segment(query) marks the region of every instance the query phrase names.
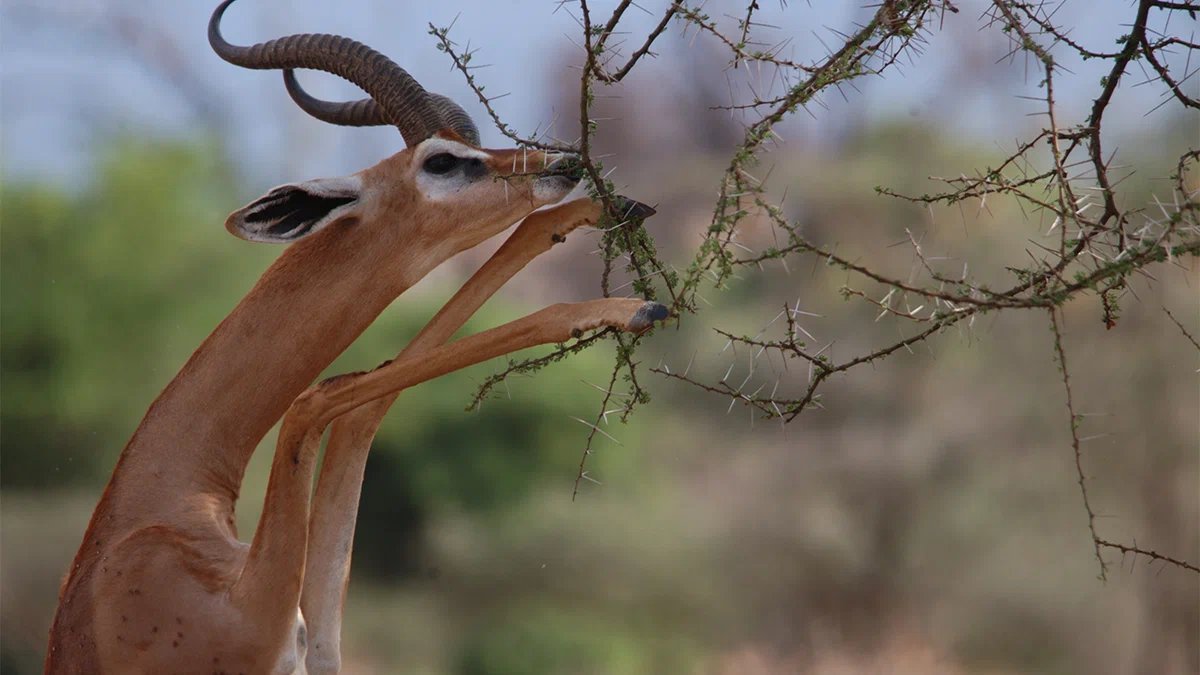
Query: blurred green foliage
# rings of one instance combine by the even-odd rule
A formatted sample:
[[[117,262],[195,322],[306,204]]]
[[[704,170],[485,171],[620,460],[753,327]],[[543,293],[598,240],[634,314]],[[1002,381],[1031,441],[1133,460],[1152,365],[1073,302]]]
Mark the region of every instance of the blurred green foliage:
[[[1134,661],[1195,647],[1195,633],[1169,633],[1195,619],[1196,580],[1170,569],[1117,575],[1099,587],[1080,504],[1044,316],[1015,312],[830,383],[824,404],[787,428],[748,422],[745,408],[689,388],[654,380],[655,404],[639,411],[628,427],[608,427],[626,447],[601,446],[588,467],[606,482],[573,505],[569,496],[587,429],[570,418],[593,419],[600,394],[581,381],[604,382],[614,353],[607,344],[499,389],[478,411],[464,412],[476,385],[501,364],[484,364],[404,392],[382,428],[369,461],[360,510],[344,645],[346,672],[506,673],[813,673],[1124,672]],[[104,152],[90,183],[77,191],[16,182],[0,186],[0,444],[3,448],[0,672],[39,672],[55,591],[117,455],[153,398],[280,250],[236,240],[220,227],[225,214],[267,187],[242,185],[212,145],[123,139]],[[1193,552],[1196,387],[1179,373],[1180,334],[1155,308],[1194,308],[1194,269],[1145,285],[1116,330],[1105,330],[1094,302],[1082,301],[1065,310],[1081,405],[1118,414],[1086,419],[1088,433],[1116,432],[1088,444],[1088,477],[1116,538],[1151,540],[1165,550]],[[862,199],[875,184],[909,185],[986,161],[986,153],[902,124],[871,129],[845,156],[781,155],[780,175],[795,177],[809,234],[902,276],[914,263],[903,230],[929,231],[926,246],[1002,277],[1002,262],[1020,256],[1040,226],[1001,203],[984,210],[923,212],[882,198]],[[644,355],[715,376],[746,377],[746,353],[728,355],[711,325],[753,334],[786,303],[820,315],[804,324],[844,355],[893,336],[893,323],[839,293],[846,273],[809,262],[794,272],[772,265],[714,296],[705,320],[647,338]],[[329,374],[368,368],[395,354],[449,295],[451,288],[423,283],[390,309],[329,369]],[[238,511],[245,540],[260,506],[274,438],[268,436],[251,464]],[[462,331],[472,332],[524,314],[498,298]],[[708,205],[707,186],[682,180],[664,202]],[[665,220],[664,239],[686,237],[700,219]],[[1157,187],[1137,174],[1129,182],[1147,204]],[[582,283],[574,261],[553,282]]]
[[[590,399],[600,394],[581,381],[601,381],[610,357],[601,346],[528,378],[515,378],[475,411],[464,411],[477,385],[497,367],[487,363],[424,384],[401,396],[380,429],[369,458],[360,506],[354,553],[355,571],[378,579],[402,577],[425,572],[421,549],[423,525],[435,514],[460,511],[477,517],[500,516],[545,480],[557,480],[566,494],[578,468],[584,428],[570,418],[593,414]],[[389,311],[328,369],[329,374],[365,368],[394,353],[414,335],[449,294],[417,300],[401,299],[404,311]],[[520,316],[520,309],[488,306],[470,320],[461,333],[472,333]],[[624,475],[634,459],[626,453],[608,453],[595,459],[606,475]],[[636,444],[639,420],[632,420],[618,435]]]
[[[464,639],[454,671],[458,675],[523,675],[534,673],[549,675],[578,675],[582,673],[643,675],[695,672],[694,647],[682,642],[672,642],[670,638],[639,630],[636,622],[563,609],[529,607],[479,623]]]
[[[9,183],[0,188],[0,362],[5,380],[0,397],[0,442],[4,449],[3,488],[100,483],[149,402],[178,365],[179,341],[193,339],[198,327],[214,315],[212,304],[246,282],[248,270],[234,271],[221,262],[224,246],[201,232],[217,223],[233,189],[230,173],[209,147],[127,140],[106,151],[89,186],[77,195],[49,186]]]

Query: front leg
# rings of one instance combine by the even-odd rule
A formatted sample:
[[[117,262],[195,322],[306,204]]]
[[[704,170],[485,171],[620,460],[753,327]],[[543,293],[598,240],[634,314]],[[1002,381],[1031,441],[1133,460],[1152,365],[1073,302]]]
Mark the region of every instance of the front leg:
[[[336,418],[364,404],[459,369],[533,346],[565,342],[590,330],[607,326],[639,334],[669,315],[666,306],[636,299],[610,298],[580,303],[555,305],[518,320],[436,348],[404,356],[365,373],[337,376],[314,386],[295,400],[284,417],[271,470],[263,512],[241,574],[229,593],[232,600],[250,622],[263,632],[264,647],[281,651],[289,641],[304,578],[310,494],[319,442],[325,427]]]
[[[310,517],[308,554],[300,606],[309,628],[308,673],[336,673],[340,668],[340,642],[342,615],[348,583],[354,532],[366,460],[377,428],[398,394],[399,390],[342,415],[333,421]],[[566,235],[583,225],[595,225],[602,209],[598,203],[585,198],[532,214],[522,221],[503,245],[469,280],[399,355],[398,359],[442,345],[508,280],[535,258],[565,239]],[[626,199],[629,216],[643,218],[653,213],[651,208]]]

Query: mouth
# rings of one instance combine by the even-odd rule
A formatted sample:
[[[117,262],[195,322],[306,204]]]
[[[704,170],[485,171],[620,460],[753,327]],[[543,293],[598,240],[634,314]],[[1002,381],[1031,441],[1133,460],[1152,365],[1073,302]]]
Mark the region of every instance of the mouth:
[[[563,155],[548,165],[538,174],[534,184],[534,195],[544,203],[552,203],[564,198],[574,190],[584,177],[585,170],[577,155]]]
[[[539,175],[540,178],[551,178],[566,179],[574,183],[578,183],[584,177],[585,171],[583,165],[577,155],[564,155],[548,165]]]

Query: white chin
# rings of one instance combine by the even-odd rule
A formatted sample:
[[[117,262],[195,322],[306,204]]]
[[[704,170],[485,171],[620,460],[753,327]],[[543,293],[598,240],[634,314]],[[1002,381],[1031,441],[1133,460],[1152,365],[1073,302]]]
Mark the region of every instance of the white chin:
[[[535,200],[545,203],[553,203],[559,201],[571,193],[579,182],[563,176],[549,176],[536,179],[533,185],[533,193]]]

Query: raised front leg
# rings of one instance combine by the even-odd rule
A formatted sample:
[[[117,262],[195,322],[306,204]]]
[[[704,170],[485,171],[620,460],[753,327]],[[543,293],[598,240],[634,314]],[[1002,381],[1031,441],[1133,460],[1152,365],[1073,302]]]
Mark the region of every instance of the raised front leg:
[[[332,424],[309,521],[309,542],[301,606],[309,631],[307,668],[310,675],[340,671],[340,635],[361,486],[368,454],[379,424],[398,395],[398,391],[339,416]],[[586,198],[534,213],[523,220],[500,248],[442,308],[398,356],[402,358],[442,345],[503,285],[537,256],[547,251],[578,227],[595,224],[600,214],[600,205]],[[653,212],[649,208],[631,201],[640,217]]]
[[[444,374],[529,347],[563,342],[595,328],[610,327],[637,333],[647,330],[654,322],[667,318],[668,310],[661,304],[639,300],[611,298],[580,303],[555,305],[518,320],[424,352],[403,356],[369,372],[335,377],[316,385],[297,398],[285,416],[279,435],[262,515],[241,575],[231,591],[231,599],[264,635],[264,648],[283,650],[290,639],[305,573],[310,491],[320,439],[325,427],[337,417],[367,403]]]

